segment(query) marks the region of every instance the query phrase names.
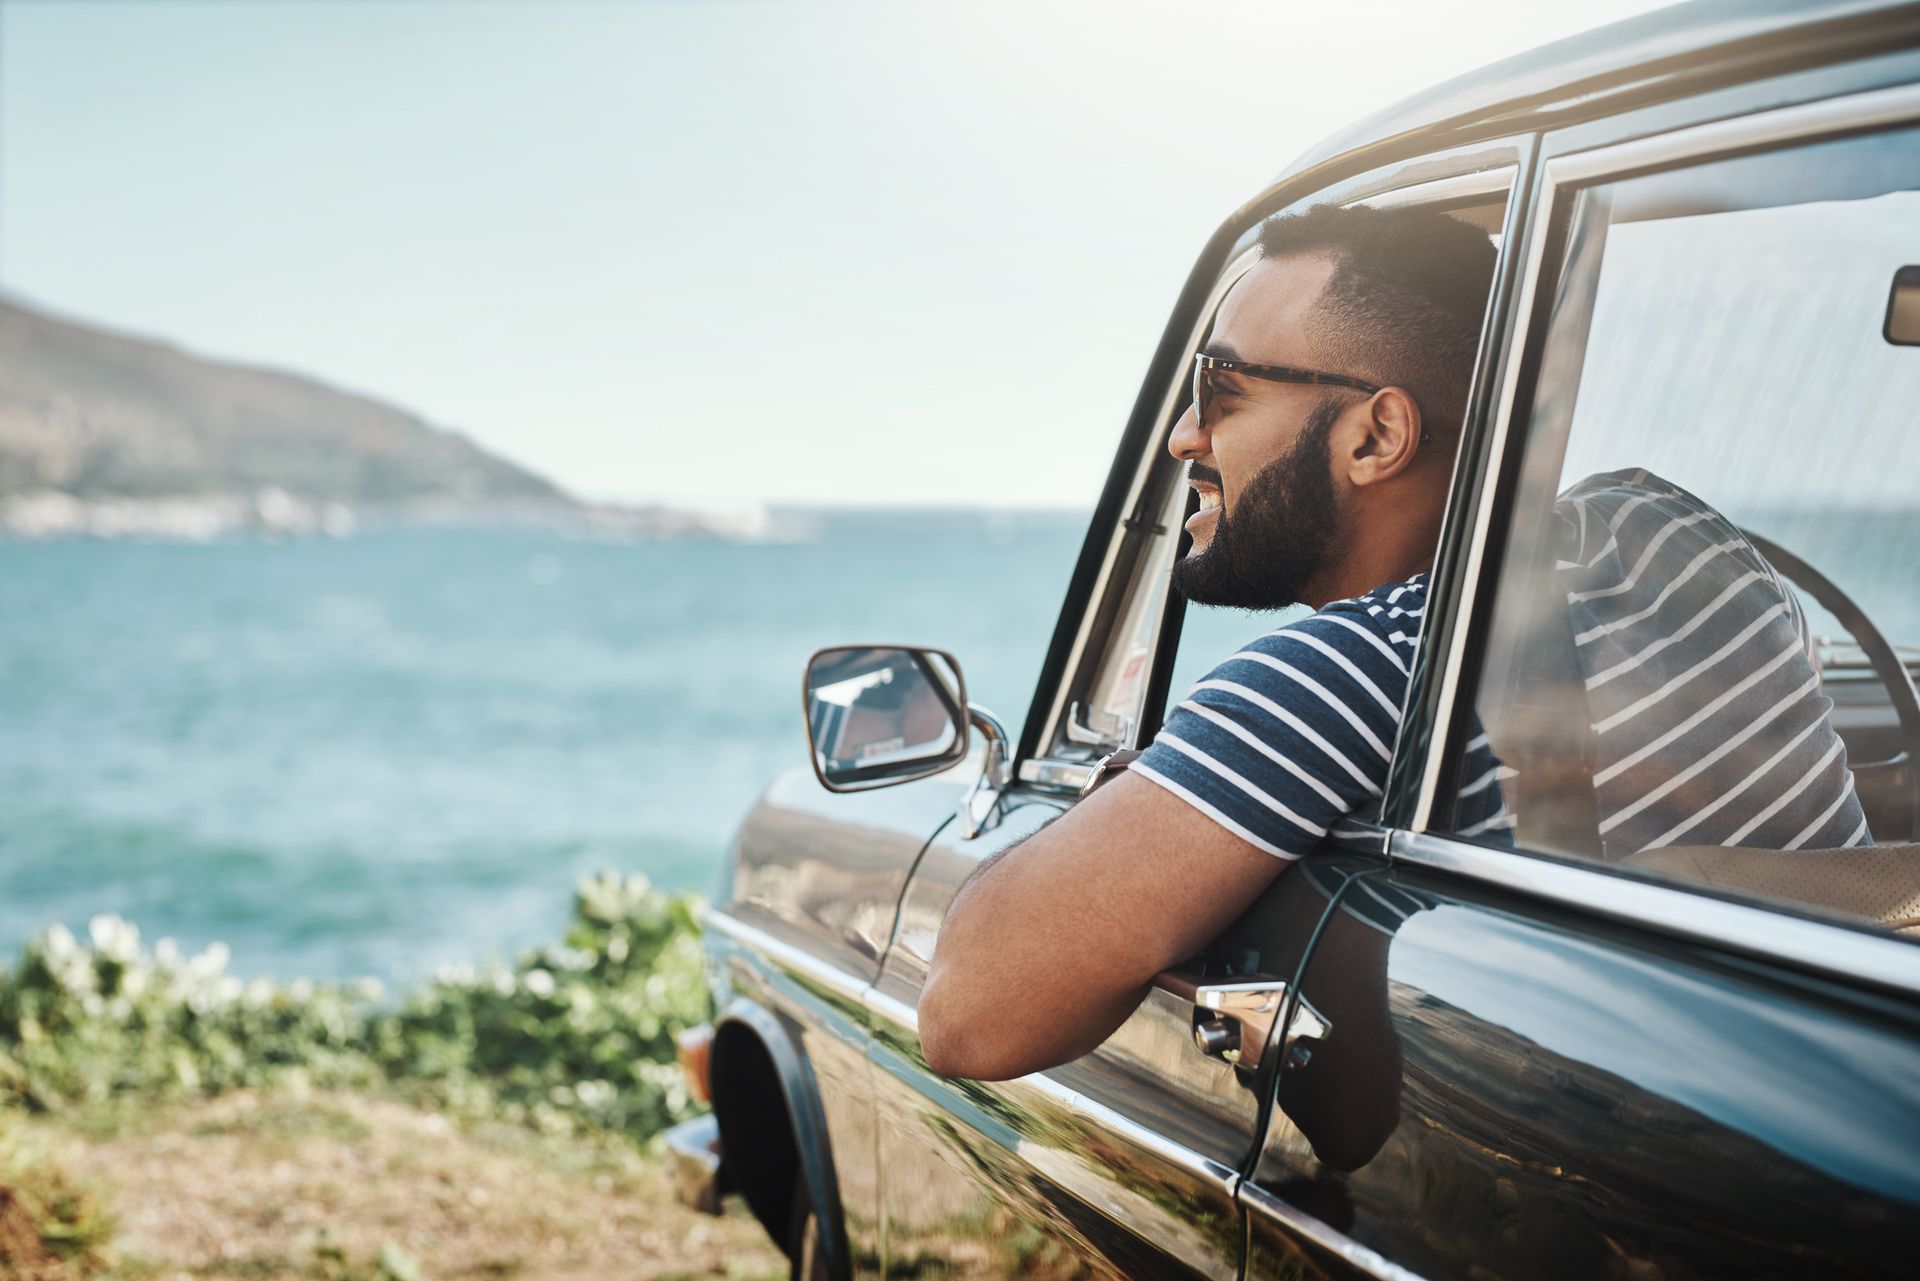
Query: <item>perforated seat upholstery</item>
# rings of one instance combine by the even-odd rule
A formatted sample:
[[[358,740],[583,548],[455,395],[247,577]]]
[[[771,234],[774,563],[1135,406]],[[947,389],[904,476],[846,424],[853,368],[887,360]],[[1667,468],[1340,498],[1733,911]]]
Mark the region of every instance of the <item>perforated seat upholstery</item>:
[[[1722,846],[1673,846],[1642,851],[1622,860],[1624,866],[1739,893],[1797,902],[1861,919],[1905,936],[1920,937],[1920,843],[1818,850],[1778,850]]]

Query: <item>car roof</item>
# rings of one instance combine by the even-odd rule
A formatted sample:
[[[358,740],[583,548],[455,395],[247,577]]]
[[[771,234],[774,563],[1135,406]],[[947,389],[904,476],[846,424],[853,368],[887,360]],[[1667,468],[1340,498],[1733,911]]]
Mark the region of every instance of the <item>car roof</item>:
[[[1700,84],[1726,81],[1750,65],[1821,61],[1822,47],[1844,48],[1862,35],[1885,34],[1889,18],[1920,20],[1920,3],[1904,0],[1692,0],[1561,39],[1444,82],[1363,119],[1311,148],[1283,171],[1280,181],[1347,156],[1446,145],[1446,140],[1521,132],[1598,114],[1632,100],[1665,98]]]

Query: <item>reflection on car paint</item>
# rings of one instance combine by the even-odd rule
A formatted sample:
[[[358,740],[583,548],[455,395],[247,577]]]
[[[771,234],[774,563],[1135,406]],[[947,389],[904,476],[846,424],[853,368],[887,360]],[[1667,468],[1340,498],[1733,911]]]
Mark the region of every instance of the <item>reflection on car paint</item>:
[[[861,983],[872,981],[891,934],[898,904],[914,859],[930,835],[953,811],[971,778],[964,766],[950,775],[860,796],[860,823],[850,822],[808,771],[797,770],[781,777],[744,819],[729,859],[730,879],[719,899],[734,917],[806,952]]]
[[[1690,964],[1561,922],[1422,888],[1410,876],[1376,873],[1346,891],[1315,952],[1303,989],[1340,1030],[1311,1061],[1282,1081],[1276,1099],[1288,1123],[1274,1125],[1254,1178],[1271,1192],[1413,1270],[1445,1271],[1469,1256],[1484,1276],[1731,1276],[1823,1271],[1862,1276],[1907,1274],[1920,1195],[1920,1082],[1909,1073],[1911,1027],[1831,1007],[1754,965]],[[1362,904],[1369,886],[1411,909],[1402,919]],[[1385,1135],[1371,1129],[1386,1116],[1395,1119]]]
[[[1258,1100],[1225,1065],[1198,1055],[1191,1044],[1189,1011],[1164,998],[1151,999],[1099,1052],[1047,1074],[1003,1083],[959,1081],[933,1075],[922,1060],[912,1011],[946,904],[979,860],[1027,835],[1060,811],[1058,805],[1028,803],[1011,808],[998,829],[976,842],[937,838],[926,850],[901,909],[900,924],[872,1003],[875,1098],[884,1162],[885,1257],[896,1276],[935,1265],[978,1276],[1237,1276],[1242,1226],[1233,1198],[1234,1168],[1250,1154],[1258,1124]]]

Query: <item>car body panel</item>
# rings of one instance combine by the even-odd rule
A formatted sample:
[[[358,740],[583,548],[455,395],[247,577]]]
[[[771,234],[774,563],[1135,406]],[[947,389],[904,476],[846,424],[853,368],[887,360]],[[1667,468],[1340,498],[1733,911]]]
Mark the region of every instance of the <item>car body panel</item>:
[[[861,987],[876,978],[911,869],[930,836],[950,817],[980,770],[977,752],[961,765],[934,778],[866,793],[838,794],[826,791],[808,770],[792,770],[774,782],[744,818],[728,860],[728,877],[715,909],[796,948]]]
[[[1309,964],[1302,990],[1342,1033],[1280,1087],[1281,1109],[1374,1107],[1367,1094],[1393,1094],[1400,1121],[1371,1158],[1349,1171],[1329,1168],[1291,1126],[1275,1121],[1253,1179],[1265,1189],[1417,1274],[1454,1275],[1465,1258],[1482,1277],[1911,1276],[1920,1180],[1920,1018],[1913,1009],[1810,981],[1787,968],[1670,939],[1415,867],[1368,873],[1348,887]],[[1256,1223],[1254,1238],[1290,1233]],[[1284,1275],[1260,1265],[1249,1276]]]
[[[898,1271],[936,1263],[967,1275],[1008,1276],[1029,1269],[1033,1256],[1065,1251],[1087,1263],[1091,1275],[1237,1277],[1244,1231],[1233,1194],[1263,1122],[1262,1093],[1271,1074],[1250,1075],[1200,1053],[1192,1038],[1194,1007],[1157,988],[1127,1022],[1096,1052],[1047,1072],[1004,1083],[954,1081],[931,1074],[920,1055],[913,1011],[947,902],[980,860],[1024,837],[1060,810],[1057,802],[1014,799],[1004,828],[978,842],[940,837],[928,847],[902,910],[900,930],[877,990],[874,1047],[880,1142],[888,1157],[883,1183],[888,1263]],[[1290,981],[1330,900],[1302,878],[1285,874],[1212,948],[1206,961],[1238,975],[1265,974]],[[1328,852],[1328,869],[1378,863]],[[983,1240],[981,1224],[998,1225]]]
[[[729,858],[727,883],[706,919],[710,970],[718,1008],[743,998],[775,1017],[809,1071],[839,1189],[840,1210],[854,1259],[877,1250],[880,1173],[874,1126],[873,1089],[866,1048],[871,1030],[864,995],[879,973],[902,893],[921,850],[970,788],[980,766],[978,753],[943,775],[870,793],[836,794],[823,789],[808,769],[789,772],[770,786],[742,823]]]
[[[1227,1279],[1238,1275],[1241,1227],[1232,1196],[1235,1171],[1256,1133],[1257,1103],[1235,1080],[1232,1068],[1202,1059],[1192,1047],[1188,1010],[1153,998],[1098,1052],[1061,1069],[1008,1082],[980,1083],[937,1077],[921,1057],[914,1009],[949,900],[980,862],[1030,834],[1065,808],[1057,799],[1013,795],[999,826],[971,842],[947,829],[927,847],[902,907],[900,927],[877,988],[874,1058],[880,1141],[888,1156],[883,1182],[886,1257],[893,1272],[932,1264],[983,1277],[1021,1274],[1043,1256],[1081,1258],[1094,1276],[1179,1275]]]

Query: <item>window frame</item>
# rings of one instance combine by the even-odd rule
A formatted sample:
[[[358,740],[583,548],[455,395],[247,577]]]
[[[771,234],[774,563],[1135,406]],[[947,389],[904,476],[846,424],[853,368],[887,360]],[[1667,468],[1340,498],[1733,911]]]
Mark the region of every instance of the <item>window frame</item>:
[[[1152,421],[1160,425],[1132,450],[1123,440],[1109,484],[1111,488],[1131,458],[1123,500],[1107,522],[1096,517],[1083,558],[1104,529],[1101,560],[1092,590],[1077,603],[1070,595],[1066,610],[1081,606],[1062,669],[1054,680],[1043,679],[1034,711],[1046,700],[1044,717],[1029,716],[1029,724],[1039,721],[1037,734],[1030,730],[1016,772],[1020,782],[1077,791],[1092,777],[1095,763],[1047,755],[1064,732],[1075,688],[1095,682],[1110,659],[1139,575],[1147,571],[1158,550],[1159,524],[1175,464],[1164,448],[1167,428],[1184,408],[1187,384],[1179,377],[1161,385]],[[1228,289],[1253,262],[1242,233],[1229,247],[1231,255],[1214,276],[1188,328],[1183,351],[1195,349]],[[1158,671],[1163,627],[1155,626],[1149,646],[1149,671]],[[1136,716],[1128,738],[1137,742],[1144,717]],[[1150,374],[1140,400],[1146,401],[1156,382]],[[1170,338],[1182,327],[1178,314],[1168,328]],[[1065,612],[1054,643],[1058,646],[1067,618]],[[1151,675],[1142,687],[1150,698]]]
[[[1237,212],[1215,235],[1193,271],[1185,294],[1198,305],[1175,310],[1143,387],[1082,554],[1082,573],[1092,552],[1100,552],[1098,568],[1083,590],[1070,592],[1020,748],[1015,775],[1023,785],[1078,790],[1093,773],[1093,763],[1046,755],[1062,735],[1073,690],[1094,681],[1119,633],[1111,624],[1125,614],[1124,598],[1143,565],[1157,555],[1173,563],[1154,539],[1137,537],[1157,524],[1181,464],[1166,451],[1167,436],[1190,395],[1190,362],[1227,292],[1256,259],[1255,238],[1262,221],[1288,208],[1309,203],[1458,206],[1506,192],[1499,280],[1506,272],[1507,243],[1517,211],[1522,209],[1534,137],[1521,135],[1420,153],[1329,181],[1281,182]],[[1139,746],[1159,730],[1182,628],[1185,604],[1169,591],[1150,634],[1142,702],[1125,746]],[[1472,488],[1457,462],[1451,495]],[[1499,313],[1500,292],[1496,289],[1486,316],[1490,327]],[[1174,520],[1172,556],[1186,538]],[[1483,328],[1480,359],[1485,362],[1492,330]],[[1143,431],[1142,411],[1151,415]]]
[[[1441,177],[1429,176],[1430,158],[1401,163],[1316,193],[1297,203],[1323,198],[1346,207],[1408,208],[1422,207],[1442,212],[1485,203],[1504,194],[1505,200],[1495,272],[1496,283],[1504,266],[1506,235],[1516,207],[1521,201],[1524,170],[1519,154],[1498,163]],[[1148,738],[1160,728],[1173,690],[1170,682],[1178,659],[1186,609],[1185,602],[1170,594],[1164,605],[1159,635],[1154,652],[1154,667],[1140,721],[1140,736]],[[1497,287],[1490,294],[1476,359],[1485,359],[1498,297]],[[1463,480],[1458,458],[1450,485],[1459,486]],[[1190,496],[1186,510],[1190,516],[1196,507]],[[1424,633],[1418,645],[1425,647]]]
[[[1411,701],[1423,704],[1415,742],[1404,730],[1391,781],[1389,858],[1487,881],[1620,921],[1920,996],[1920,946],[1782,904],[1762,906],[1706,886],[1691,886],[1531,848],[1496,846],[1437,828],[1443,798],[1456,786],[1521,471],[1552,308],[1568,261],[1571,219],[1585,190],[1611,182],[1758,152],[1785,153],[1844,136],[1920,126],[1920,82],[1860,89],[1754,111],[1672,123],[1662,131],[1636,130],[1634,118],[1621,118],[1601,137],[1591,125],[1545,136],[1524,211],[1524,244],[1514,248],[1524,268],[1517,284],[1482,436],[1485,465],[1477,469],[1476,492],[1457,505],[1462,524],[1442,549],[1451,592],[1442,621],[1446,636],[1427,638]],[[1442,567],[1436,566],[1434,618]]]

